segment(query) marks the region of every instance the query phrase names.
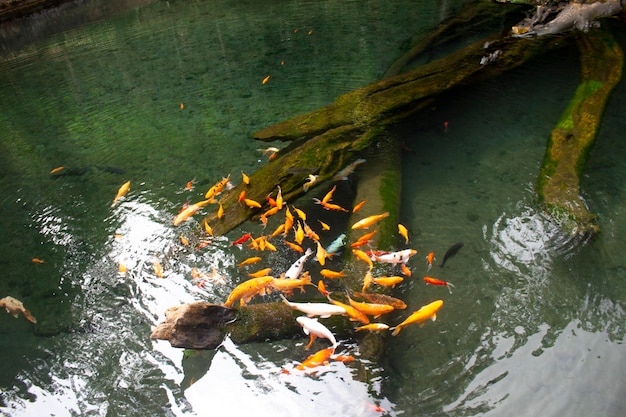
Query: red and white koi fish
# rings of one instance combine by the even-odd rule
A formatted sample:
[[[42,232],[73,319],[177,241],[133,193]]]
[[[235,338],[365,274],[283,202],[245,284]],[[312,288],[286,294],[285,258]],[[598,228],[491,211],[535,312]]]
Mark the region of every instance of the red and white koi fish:
[[[397,264],[403,264],[407,262],[411,257],[417,253],[418,250],[410,249],[403,250],[382,255],[374,255],[373,260],[384,263]]]
[[[452,293],[451,288],[455,286],[452,283],[441,280],[435,278],[424,276],[423,280],[428,284],[439,286],[445,286],[447,287],[449,292]]]
[[[428,319],[435,321],[437,317],[436,314],[443,304],[443,300],[437,300],[427,305],[422,307],[418,310],[413,313],[406,319],[401,323],[396,326],[391,328],[393,331],[392,335],[395,336],[400,332],[402,328],[408,325],[413,324],[423,325]]]
[[[306,261],[313,253],[312,248],[307,248],[306,252],[297,260],[292,264],[285,274],[285,278],[289,278],[294,279],[298,278],[302,272],[304,265]]]
[[[327,339],[331,342],[333,347],[337,346],[336,340],[332,332],[325,326],[317,321],[317,319],[303,316],[300,316],[295,319],[302,327],[305,334],[310,336],[310,343],[304,348],[309,349],[312,344],[317,337]]]

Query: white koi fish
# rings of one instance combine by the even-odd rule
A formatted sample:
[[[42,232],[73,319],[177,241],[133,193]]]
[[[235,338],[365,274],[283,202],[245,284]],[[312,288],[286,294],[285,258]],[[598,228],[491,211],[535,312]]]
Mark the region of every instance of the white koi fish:
[[[401,251],[393,252],[381,255],[373,255],[372,259],[378,262],[394,264],[405,264],[409,260],[411,256],[416,255],[417,251],[413,249],[406,249]]]
[[[310,336],[310,341],[306,348],[307,350],[311,346],[313,342],[317,337],[322,338],[326,338],[332,343],[333,347],[337,346],[336,340],[333,334],[327,327],[322,324],[318,322],[316,318],[309,318],[304,316],[300,316],[295,319],[302,327],[305,334]]]
[[[297,260],[292,264],[285,274],[285,278],[292,279],[297,279],[302,272],[304,265],[306,261],[313,253],[312,248],[307,248],[306,252]]]
[[[305,313],[309,317],[319,316],[321,318],[327,318],[333,315],[346,315],[346,310],[342,307],[326,303],[296,303],[288,301],[281,293],[281,297],[284,303],[288,305],[292,308],[299,311]]]

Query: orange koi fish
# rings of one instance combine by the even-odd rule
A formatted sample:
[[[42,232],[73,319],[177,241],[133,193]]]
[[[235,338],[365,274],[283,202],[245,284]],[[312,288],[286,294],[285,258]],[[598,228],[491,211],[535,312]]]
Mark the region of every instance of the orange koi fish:
[[[284,223],[281,223],[274,231],[270,236],[270,238],[271,238],[275,237],[284,232],[284,227],[285,227]]]
[[[277,206],[280,211],[282,209],[284,201],[283,202],[282,190],[280,186],[276,186],[278,187],[278,191],[276,199],[276,208]]]
[[[299,244],[301,245],[304,239],[305,233],[304,235],[304,231],[301,225],[301,223],[298,223],[298,226],[296,230],[295,228],[295,241]]]
[[[358,249],[352,249],[353,254],[360,260],[368,264],[370,271],[373,269],[373,263],[369,256],[364,252]]]
[[[65,166],[60,166],[51,170],[50,173],[52,175],[58,173],[68,167]]]
[[[320,366],[329,364],[329,360],[335,349],[334,346],[332,346],[321,350],[313,354],[308,357],[301,363],[296,366],[296,370],[303,370],[313,368]]]
[[[224,189],[229,181],[230,177],[230,173],[226,178],[224,178],[216,183],[216,184],[209,189],[205,195],[205,199],[210,199],[220,194]]]
[[[335,279],[345,277],[346,275],[343,271],[339,271],[339,272],[327,269],[323,269],[321,270],[320,271],[320,275],[321,275],[325,278],[331,279]]]
[[[284,243],[288,246],[293,250],[300,253],[304,253],[304,250],[300,245],[284,240]]]
[[[238,197],[238,201],[239,203],[243,202],[246,197],[246,190],[242,190],[239,195]]]
[[[370,285],[373,280],[373,278],[371,274],[371,268],[366,274],[364,278],[364,283],[362,289],[362,293],[366,293],[365,292]]]
[[[389,216],[389,212],[387,212],[377,215],[373,215],[365,218],[359,221],[352,225],[351,229],[362,229],[371,227],[372,225],[385,218]]]
[[[294,220],[293,216],[290,211],[288,205],[286,208],[285,214],[285,218],[284,227],[285,225],[284,232],[284,236],[286,236],[291,229],[293,225],[293,220]]]
[[[327,256],[327,254],[325,250],[318,240],[317,243],[317,250],[316,257],[321,266],[325,265],[325,260]]]
[[[213,242],[210,240],[203,240],[205,241],[201,241],[196,247],[196,250],[200,250],[211,244]]]
[[[267,267],[269,268],[265,268],[252,273],[248,273],[247,275],[251,277],[256,278],[264,276],[268,276],[268,275],[271,270],[271,268]]]
[[[352,300],[352,298],[348,296],[348,300],[351,306],[357,309],[366,315],[373,316],[377,318],[384,314],[390,313],[394,310],[393,306],[386,304],[380,304],[359,302]]]
[[[382,304],[387,304],[393,306],[397,310],[405,309],[408,306],[402,300],[384,294],[372,293],[365,293],[354,293],[353,295],[373,303]]]
[[[265,247],[270,250],[276,252],[277,250],[277,249],[272,243],[268,241],[266,237],[264,237]]]
[[[27,320],[33,323],[37,323],[36,318],[24,307],[22,302],[19,300],[10,296],[5,297],[0,299],[0,309],[5,308],[6,312],[12,315],[17,318],[19,313],[22,313]]]
[[[409,240],[408,234],[408,230],[404,225],[400,224],[398,224],[398,232],[401,236],[405,238],[405,244],[408,244]]]
[[[213,231],[211,226],[210,226],[206,220],[202,223],[204,223],[204,227],[206,232],[210,235],[212,236],[213,235]]]
[[[376,277],[372,278],[372,281],[377,284],[382,286],[389,287],[394,287],[398,284],[402,282],[405,278],[398,276],[392,276],[388,277]]]
[[[304,231],[306,236],[311,239],[317,242],[319,242],[319,235],[312,230],[307,224],[308,223],[304,222]]]
[[[262,206],[260,203],[254,200],[246,198],[243,199],[245,200],[243,200],[246,205],[251,208],[261,208]]]
[[[220,202],[217,213],[217,218],[220,219],[222,218],[224,214],[224,210],[222,205]]]
[[[192,216],[197,213],[200,208],[212,202],[212,200],[206,200],[190,205],[179,213],[174,219],[173,222],[174,226],[177,226],[183,222],[187,220]],[[205,227],[206,229],[206,222]]]
[[[430,252],[426,257],[427,263],[428,264],[427,271],[431,271],[430,270],[432,267],[433,261],[436,260],[435,255],[434,257],[434,252]]]
[[[242,176],[242,180],[244,184],[248,185],[250,184],[250,180],[249,176],[247,176],[242,170],[241,172]]]
[[[401,270],[404,275],[408,277],[411,277],[412,273],[410,269],[405,265],[407,264],[402,263],[401,266]]]
[[[356,327],[355,331],[362,331],[379,332],[384,331],[389,329],[389,325],[382,323],[372,323],[365,325],[357,327]]]
[[[238,267],[241,267],[247,265],[253,264],[258,262],[262,260],[262,258],[260,257],[250,257],[246,259],[238,264]]]
[[[355,213],[359,211],[367,201],[367,199],[365,199],[355,205],[352,210],[352,213]]]
[[[274,207],[276,207],[276,200],[271,197],[271,194],[268,194],[266,197],[266,201],[268,202],[269,206]]]
[[[446,286],[451,295],[452,292],[450,288],[455,286],[452,283],[441,280],[434,278],[426,276],[422,279],[428,284],[439,286]]]
[[[278,213],[280,209],[276,206],[269,209],[263,214],[263,216],[268,217],[269,217]]]
[[[131,182],[127,181],[120,187],[114,200],[112,204],[113,207],[122,197],[123,197],[127,194],[130,188]]]
[[[274,279],[273,277],[269,276],[252,278],[236,286],[232,291],[223,306],[230,307],[234,305],[235,301],[239,300],[241,306],[245,306],[254,296],[266,294]]]
[[[346,310],[346,314],[347,314],[351,321],[358,321],[364,324],[369,324],[369,319],[364,313],[352,306],[348,304],[342,303],[338,301],[333,299],[328,295],[327,298],[331,304],[333,304],[337,306],[342,307]]]
[[[180,236],[181,243],[185,246],[189,246],[189,240],[183,235]]]
[[[325,223],[320,220],[317,221],[321,224],[323,230],[326,231],[330,230],[330,226],[329,225]]]
[[[323,198],[321,201],[324,203],[327,203],[331,201],[332,199],[333,194],[336,189],[336,184]]]
[[[270,75],[268,75],[262,80],[262,84],[266,84],[269,80],[270,79]]]
[[[306,272],[301,275],[302,278],[293,279],[287,278],[275,278],[272,284],[273,288],[286,294],[291,295],[295,289],[299,288],[301,292],[304,292],[304,285],[312,285],[310,275]]]
[[[436,314],[443,304],[443,300],[437,300],[427,305],[422,307],[418,310],[413,313],[405,320],[401,323],[396,326],[391,328],[393,331],[392,335],[395,336],[400,332],[402,328],[410,324],[414,324],[423,325],[425,321],[429,320],[435,321],[437,317]]]
[[[375,234],[377,233],[378,229],[376,229],[373,231],[365,234],[358,238],[357,241],[351,244],[351,247],[355,248],[358,247],[362,246],[368,243]]]
[[[37,258],[32,258],[32,262],[34,263],[41,264],[45,263],[45,261],[41,259]]]
[[[299,209],[294,206],[292,206],[294,210],[298,216],[298,217],[304,221],[306,221],[306,213]]]
[[[316,198],[313,198],[314,202],[321,205],[327,210],[348,212],[348,210],[336,204],[328,203],[320,200]]]
[[[195,178],[190,181],[188,181],[185,187],[185,189],[189,191],[193,190],[193,187],[195,182]]]
[[[322,295],[327,296],[330,294],[327,290],[323,280],[319,280],[317,286],[318,290]]]
[[[118,266],[118,270],[119,274],[123,276],[125,275],[127,271],[127,266],[122,263],[121,262]]]

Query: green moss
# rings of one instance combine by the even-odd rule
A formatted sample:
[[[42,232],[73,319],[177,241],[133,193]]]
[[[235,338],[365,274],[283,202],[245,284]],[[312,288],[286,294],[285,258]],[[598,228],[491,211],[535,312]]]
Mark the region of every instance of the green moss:
[[[594,80],[588,80],[581,82],[576,90],[573,97],[557,123],[556,128],[567,130],[571,130],[574,129],[574,115],[579,109],[582,103],[598,90],[603,87],[604,83]]]

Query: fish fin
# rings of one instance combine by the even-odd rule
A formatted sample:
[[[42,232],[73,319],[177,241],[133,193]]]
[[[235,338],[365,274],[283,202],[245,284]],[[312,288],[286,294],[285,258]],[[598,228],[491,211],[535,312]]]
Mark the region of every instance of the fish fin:
[[[309,335],[310,332],[309,331],[306,327],[303,327],[303,332],[304,330],[305,335]]]
[[[436,313],[432,315],[431,318],[431,319],[433,322],[436,321],[437,317]]]
[[[329,314],[325,314],[327,315],[321,315],[318,317],[323,318],[328,318],[332,316]]]

